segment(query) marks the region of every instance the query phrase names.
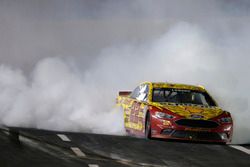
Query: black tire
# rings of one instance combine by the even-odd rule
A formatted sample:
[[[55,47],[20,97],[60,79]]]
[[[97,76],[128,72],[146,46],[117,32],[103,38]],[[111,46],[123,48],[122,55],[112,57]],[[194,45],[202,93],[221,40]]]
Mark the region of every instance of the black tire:
[[[145,138],[147,139],[151,139],[152,138],[151,135],[151,117],[149,112],[148,112],[146,117],[145,126]]]

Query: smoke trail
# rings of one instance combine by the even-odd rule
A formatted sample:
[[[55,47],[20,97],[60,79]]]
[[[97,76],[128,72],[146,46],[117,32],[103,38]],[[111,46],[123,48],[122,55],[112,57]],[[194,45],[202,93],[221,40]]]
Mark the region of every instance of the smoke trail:
[[[1,109],[0,115],[1,117],[0,122],[7,125],[16,126],[20,126],[41,128],[59,130],[82,131],[87,131],[99,133],[123,133],[122,112],[111,111],[114,104],[110,103],[106,105],[105,96],[103,96],[105,92],[99,92],[96,84],[92,86],[84,83],[79,76],[77,76],[67,64],[58,58],[48,58],[39,62],[33,72],[31,81],[29,83],[28,80],[19,70],[14,70],[9,67],[1,66],[0,71],[0,103]],[[110,101],[114,101],[114,99],[110,99]]]

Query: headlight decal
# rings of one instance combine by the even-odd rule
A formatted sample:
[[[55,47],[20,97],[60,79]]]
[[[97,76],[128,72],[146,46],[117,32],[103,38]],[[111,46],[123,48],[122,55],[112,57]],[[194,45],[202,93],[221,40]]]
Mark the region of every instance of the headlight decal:
[[[161,118],[171,119],[175,118],[175,116],[165,113],[161,112],[155,112],[155,116],[158,118],[160,118],[163,119]]]
[[[230,117],[223,117],[219,119],[220,122],[225,123],[232,123],[232,118]]]

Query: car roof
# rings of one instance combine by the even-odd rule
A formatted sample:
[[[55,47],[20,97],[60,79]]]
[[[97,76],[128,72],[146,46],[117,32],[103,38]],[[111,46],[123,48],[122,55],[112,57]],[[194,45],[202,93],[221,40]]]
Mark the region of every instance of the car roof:
[[[151,84],[153,88],[168,88],[183,89],[194,90],[201,91],[205,92],[206,91],[204,87],[199,85],[198,86],[186,84],[175,83],[163,82],[143,82],[146,83]]]

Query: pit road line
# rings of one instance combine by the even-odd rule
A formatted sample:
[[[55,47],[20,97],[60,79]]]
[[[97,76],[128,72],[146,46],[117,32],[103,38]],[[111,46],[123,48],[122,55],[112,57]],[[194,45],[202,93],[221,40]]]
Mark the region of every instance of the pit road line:
[[[89,167],[99,167],[99,165],[95,164],[88,164]]]
[[[69,142],[71,141],[66,135],[62,134],[57,134],[57,135],[60,139],[64,141]]]
[[[242,146],[235,145],[231,145],[229,146],[235,149],[239,150],[245,153],[250,155],[250,150]]]
[[[77,147],[70,147],[73,152],[79,157],[86,157],[86,154],[83,152]],[[71,141],[66,135],[62,134],[57,134],[58,137],[62,140],[66,142],[70,142]],[[93,167],[99,167],[97,166],[90,166]]]
[[[79,157],[86,157],[86,154],[83,152],[77,147],[71,147],[71,150]]]

